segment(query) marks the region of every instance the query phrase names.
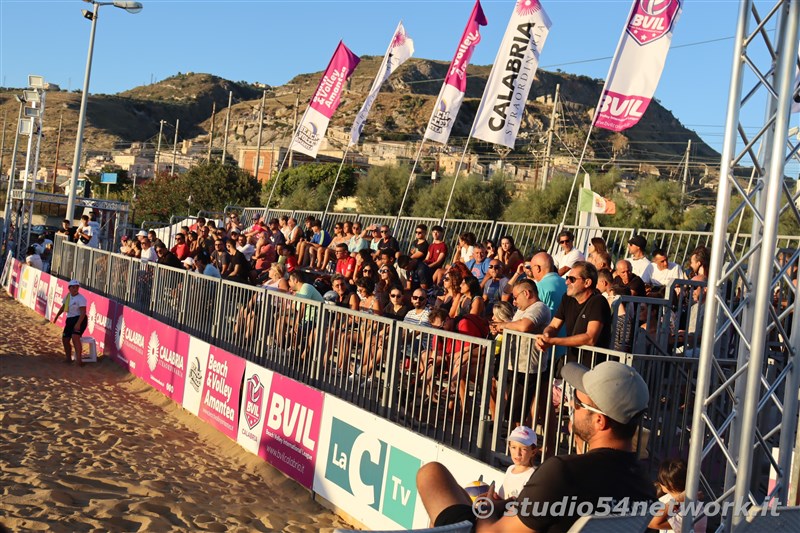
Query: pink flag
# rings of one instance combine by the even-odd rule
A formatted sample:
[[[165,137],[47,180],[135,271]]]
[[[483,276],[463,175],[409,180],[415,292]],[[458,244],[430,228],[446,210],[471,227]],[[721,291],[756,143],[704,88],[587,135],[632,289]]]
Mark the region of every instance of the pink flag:
[[[480,4],[480,0],[477,0],[471,14],[455,55],[451,63],[424,136],[427,139],[446,144],[466,90],[466,71],[475,47],[481,39],[480,32],[480,26],[484,26],[488,23]]]
[[[338,107],[345,84],[360,61],[359,57],[353,54],[341,40],[312,98],[309,106],[295,134],[289,149],[315,157],[327,129],[330,119]]]
[[[614,131],[622,131],[635,125],[642,117],[654,94],[662,72],[670,46],[674,27],[682,11],[681,0],[634,0],[630,15],[611,65],[598,110],[595,116],[595,126]]]

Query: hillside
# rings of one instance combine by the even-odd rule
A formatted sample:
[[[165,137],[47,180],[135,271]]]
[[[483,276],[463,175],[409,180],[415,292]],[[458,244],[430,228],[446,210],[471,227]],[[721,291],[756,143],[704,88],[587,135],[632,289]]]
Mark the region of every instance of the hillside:
[[[233,82],[208,74],[177,74],[154,84],[134,88],[115,95],[90,94],[84,147],[91,153],[108,151],[132,142],[155,141],[161,119],[173,124],[180,119],[179,139],[206,141],[211,125],[212,104],[216,103],[215,147],[221,148],[222,129],[229,90],[233,92],[228,152],[234,156],[239,145],[255,144],[258,105],[264,89],[245,82]],[[530,154],[542,148],[541,138],[548,127],[552,106],[536,100],[552,94],[559,83],[564,104],[559,137],[554,146],[556,153],[580,150],[593,108],[596,104],[602,86],[601,82],[587,77],[540,70],[532,89],[516,149],[507,160],[530,160]],[[411,59],[386,83],[373,108],[362,138],[373,140],[377,138],[418,140],[425,128],[447,67],[445,62]],[[615,153],[619,159],[675,161],[683,155],[687,139],[693,141],[692,157],[711,162],[719,155],[654,100],[641,122],[620,136],[604,130],[594,130],[590,147],[599,159],[608,159]],[[299,114],[303,111],[322,73],[299,74],[283,86],[266,88],[267,94],[263,139],[264,143],[284,141],[292,131],[295,97],[299,90]],[[53,166],[59,117],[64,116],[59,159],[60,166],[71,164],[80,100],[79,92],[49,91],[47,97],[41,164],[49,168]],[[333,126],[349,128],[368,91],[382,58],[365,55],[342,98],[342,104],[332,121]],[[466,98],[452,133],[453,144],[460,144],[469,131],[490,71],[490,66],[470,66]],[[12,144],[18,106],[13,96],[20,91],[4,90],[0,92],[0,114],[6,115],[6,168]],[[164,142],[171,143],[174,128],[167,126]],[[490,151],[491,147],[475,142],[475,151]],[[20,144],[23,154],[27,140],[22,138]]]

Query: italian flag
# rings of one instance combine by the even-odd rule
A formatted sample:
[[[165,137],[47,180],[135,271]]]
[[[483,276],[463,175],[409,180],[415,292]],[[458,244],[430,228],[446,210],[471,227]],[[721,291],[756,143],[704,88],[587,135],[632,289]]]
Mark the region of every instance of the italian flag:
[[[598,194],[587,188],[581,188],[579,194],[578,207],[579,211],[602,214],[616,214],[616,206],[614,202],[608,199],[604,198]]]

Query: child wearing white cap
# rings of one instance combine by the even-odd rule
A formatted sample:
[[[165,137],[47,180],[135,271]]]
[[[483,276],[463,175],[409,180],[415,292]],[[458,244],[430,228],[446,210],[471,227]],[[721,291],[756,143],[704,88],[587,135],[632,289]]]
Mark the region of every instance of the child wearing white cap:
[[[516,498],[535,470],[533,465],[538,443],[536,433],[528,426],[517,426],[508,437],[509,455],[514,463],[508,468],[502,484],[497,493],[502,499]]]

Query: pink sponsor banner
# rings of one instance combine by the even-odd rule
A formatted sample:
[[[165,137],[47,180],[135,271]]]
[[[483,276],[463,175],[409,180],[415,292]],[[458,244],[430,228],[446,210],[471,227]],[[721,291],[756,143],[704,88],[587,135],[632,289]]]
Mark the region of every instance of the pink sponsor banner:
[[[634,0],[616,52],[612,60],[606,83],[595,118],[594,126],[614,131],[622,131],[638,123],[653,97],[662,73],[670,47],[674,28],[682,12],[682,0]]]
[[[21,279],[22,263],[15,259],[11,267],[11,278],[9,288],[9,293],[11,297],[17,299],[19,292],[20,283]]]
[[[48,297],[51,303],[49,316],[47,317],[50,322],[53,322],[55,316],[62,306],[65,298],[68,293],[67,281],[61,279],[51,275]],[[53,323],[59,327],[64,327],[66,320],[66,311],[60,315],[60,317]]]
[[[340,41],[320,82],[311,101],[310,106],[326,117],[330,119],[338,107],[346,81],[361,60]]]
[[[232,439],[237,440],[239,402],[239,395],[246,364],[245,360],[211,345],[207,362],[199,411],[199,417],[209,423]]]
[[[48,295],[51,276],[43,271],[40,275],[36,288],[36,292],[34,306],[34,310],[41,316],[46,317],[48,305]]]
[[[266,417],[258,455],[289,476],[308,488],[312,488],[324,398],[323,393],[278,374],[273,374],[271,386],[266,404]]]
[[[124,306],[115,327],[115,339],[117,351],[117,361],[138,377],[145,379],[147,371],[147,362],[146,345],[150,330],[150,317]]]
[[[463,93],[466,91],[466,71],[475,47],[480,41],[480,26],[486,26],[488,23],[479,0],[477,0],[471,14],[460,41],[455,55],[452,61],[445,79],[445,84],[450,85],[454,87]]]
[[[168,397],[179,403],[183,402],[184,386],[189,347],[189,335],[155,320],[150,320],[150,333],[147,343],[146,371],[144,377],[145,381]]]

